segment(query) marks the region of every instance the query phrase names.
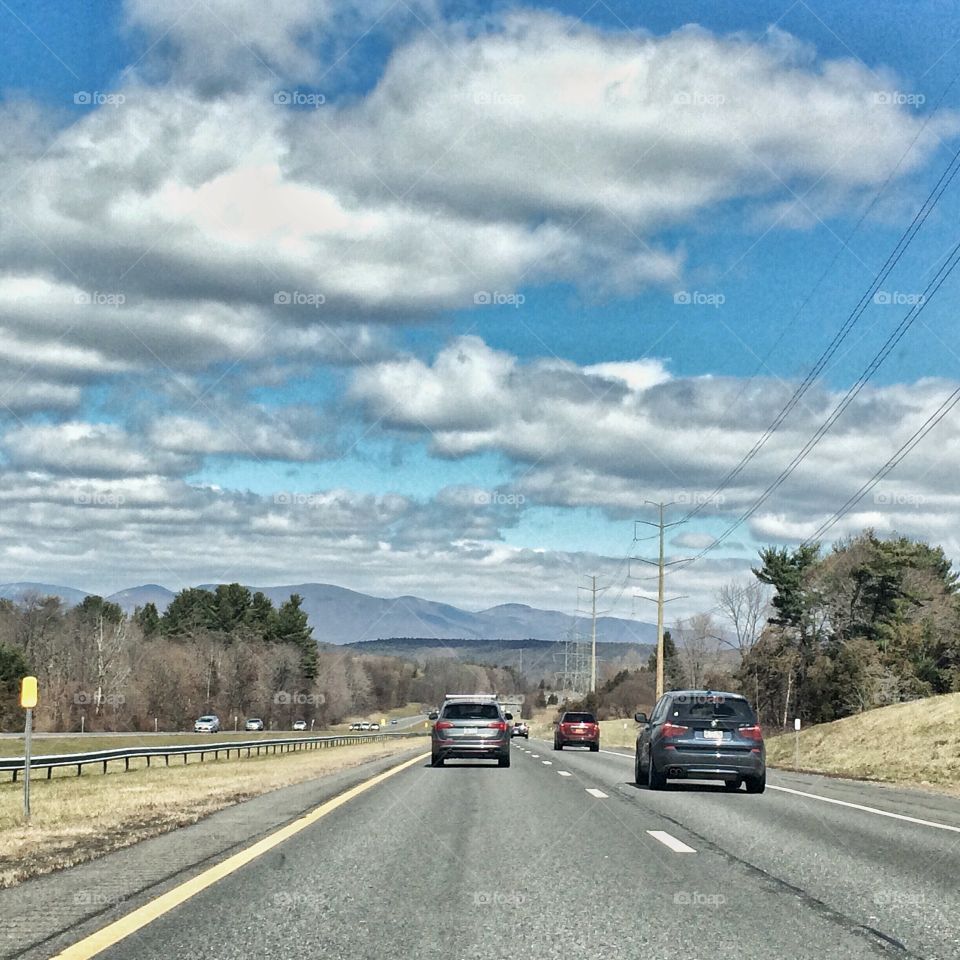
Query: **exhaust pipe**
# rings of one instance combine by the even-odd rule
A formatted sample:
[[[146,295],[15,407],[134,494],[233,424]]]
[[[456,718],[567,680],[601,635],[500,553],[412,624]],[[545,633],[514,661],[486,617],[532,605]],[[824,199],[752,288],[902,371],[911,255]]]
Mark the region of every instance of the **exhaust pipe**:
[[[681,768],[677,767],[669,767],[667,771],[667,775],[669,778],[676,779],[683,777],[683,773]]]

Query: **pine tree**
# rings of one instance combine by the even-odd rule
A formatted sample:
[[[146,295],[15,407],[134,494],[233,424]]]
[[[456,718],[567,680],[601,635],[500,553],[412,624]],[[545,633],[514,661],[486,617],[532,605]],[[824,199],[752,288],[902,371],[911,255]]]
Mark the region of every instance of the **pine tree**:
[[[302,597],[297,594],[292,594],[287,602],[281,605],[277,617],[277,631],[276,638],[278,642],[292,644],[300,650],[300,671],[305,678],[311,680],[316,678],[318,670],[318,663],[316,642],[312,638],[312,629],[308,623],[308,615],[301,609]]]

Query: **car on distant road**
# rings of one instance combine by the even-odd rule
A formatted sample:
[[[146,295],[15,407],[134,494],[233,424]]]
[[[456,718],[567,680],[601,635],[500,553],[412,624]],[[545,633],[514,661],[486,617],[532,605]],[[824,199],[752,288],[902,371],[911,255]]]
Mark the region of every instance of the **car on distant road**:
[[[368,721],[364,721],[359,724],[359,730],[371,730],[371,723]]]
[[[350,725],[349,729],[352,731],[361,729],[361,725],[359,722],[355,722]]]
[[[370,730],[373,731],[379,731],[380,729],[380,723],[378,722],[374,722],[370,724]]]
[[[200,717],[195,721],[194,728],[194,732],[201,733],[213,733],[221,731],[221,724],[219,718],[215,715],[205,715]]]
[[[600,751],[600,730],[598,722],[593,713],[568,711],[561,715],[554,734],[554,750],[562,750],[565,746],[576,745],[588,746],[592,752]]]
[[[390,721],[390,725],[396,725],[398,724],[398,720],[396,719],[391,719]]]
[[[447,698],[439,712],[430,713],[429,719],[435,721],[431,733],[431,760],[433,766],[442,766],[447,759],[458,758],[496,759],[500,767],[510,767],[511,714],[504,712],[494,697],[456,696]]]
[[[529,739],[529,726],[523,721],[519,721],[513,725],[511,733],[512,737],[522,737],[525,739]]]
[[[304,731],[307,729],[307,725],[306,721],[301,719],[294,722],[292,728],[295,731]]]
[[[635,782],[654,790],[663,789],[669,779],[720,780],[732,792],[744,784],[748,793],[764,793],[766,780],[764,739],[754,711],[747,699],[737,694],[704,690],[667,691],[657,702],[649,718],[642,711],[634,715],[640,727],[636,742],[635,761]]]
[[[248,718],[245,722],[245,731],[264,731],[264,723],[262,719],[258,718]]]

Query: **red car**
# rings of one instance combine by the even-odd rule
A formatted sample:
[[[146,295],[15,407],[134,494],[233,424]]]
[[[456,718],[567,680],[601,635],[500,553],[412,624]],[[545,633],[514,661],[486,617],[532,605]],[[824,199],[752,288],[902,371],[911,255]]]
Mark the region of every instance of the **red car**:
[[[587,745],[593,753],[600,750],[600,728],[595,716],[591,713],[581,712],[565,712],[561,717],[556,729],[554,737],[554,750],[560,750],[569,745]]]

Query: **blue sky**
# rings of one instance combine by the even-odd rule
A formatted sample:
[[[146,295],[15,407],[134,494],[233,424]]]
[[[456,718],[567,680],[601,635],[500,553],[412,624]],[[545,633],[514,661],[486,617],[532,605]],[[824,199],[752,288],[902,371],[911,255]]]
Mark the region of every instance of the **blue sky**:
[[[480,607],[505,599],[569,607],[578,579],[596,571],[629,598],[617,572],[647,498],[701,503],[762,432],[852,310],[960,144],[959,33],[946,3],[767,3],[347,4],[101,3],[9,2],[0,9],[0,103],[6,122],[8,257],[0,272],[0,325],[12,345],[6,376],[4,467],[26,525],[0,531],[0,576],[110,590],[151,579],[176,587],[241,569],[251,580],[319,579],[380,593],[413,592]],[[951,277],[815,455],[747,525],[683,577],[689,612],[707,607],[719,582],[743,573],[759,545],[801,540],[904,441],[957,377],[956,284]],[[738,482],[673,536],[674,555],[688,555],[721,534],[795,453],[918,296],[954,242],[960,200],[954,183],[808,396]],[[956,447],[949,426],[889,482],[894,510],[875,500],[842,521],[836,535],[870,525],[960,544],[946,484]],[[322,96],[322,106],[277,107],[279,89]],[[287,310],[276,293],[322,293],[320,307]],[[209,530],[221,530],[229,560],[205,559]],[[306,514],[279,514],[286,493],[313,497]],[[95,300],[98,290],[124,297],[112,315]],[[93,295],[92,312],[72,311],[77,289]],[[479,291],[512,302],[477,306]]]

